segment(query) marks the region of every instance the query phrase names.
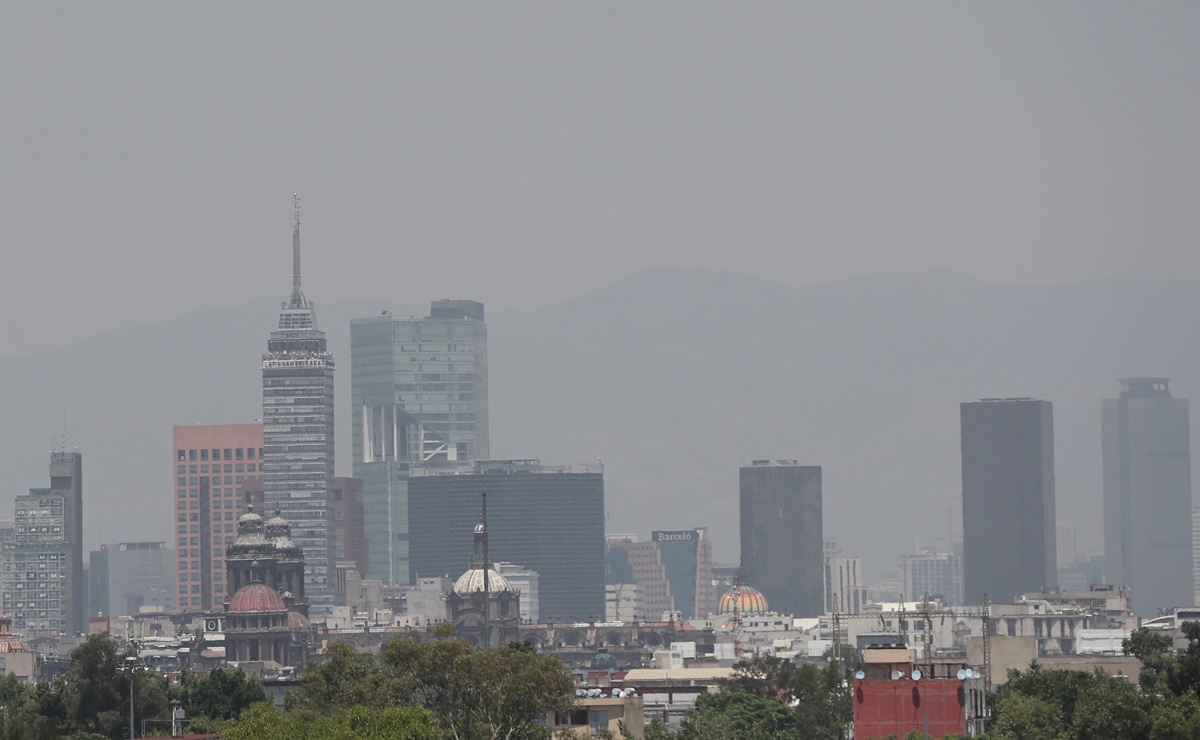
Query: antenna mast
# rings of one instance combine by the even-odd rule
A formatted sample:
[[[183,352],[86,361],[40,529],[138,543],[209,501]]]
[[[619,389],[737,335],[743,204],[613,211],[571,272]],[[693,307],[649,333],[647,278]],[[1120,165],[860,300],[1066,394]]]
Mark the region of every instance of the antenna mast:
[[[301,287],[300,227],[300,196],[294,192],[293,198],[294,202],[293,260],[293,286],[291,298],[291,308],[305,308],[306,304]]]
[[[491,637],[489,621],[490,603],[490,564],[488,548],[487,515],[487,492],[485,489],[482,494],[483,550],[484,615],[484,650],[491,650]]]

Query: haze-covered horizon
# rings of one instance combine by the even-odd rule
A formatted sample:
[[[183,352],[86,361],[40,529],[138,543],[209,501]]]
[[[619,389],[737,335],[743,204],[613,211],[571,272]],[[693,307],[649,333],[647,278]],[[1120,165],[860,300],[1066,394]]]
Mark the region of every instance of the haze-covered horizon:
[[[0,277],[0,313],[9,317],[0,353],[25,354],[154,317],[168,318],[287,291],[292,192],[303,198],[306,289],[320,304],[367,295],[471,295],[498,309],[533,309],[587,293],[656,264],[741,272],[804,287],[862,275],[945,267],[998,284],[1043,285],[1125,277],[1199,279],[1200,175],[1200,46],[1194,43],[1200,6],[1109,3],[917,5],[687,3],[458,6],[442,4],[211,3],[201,5],[130,2],[101,5],[12,4],[0,29],[0,99],[7,146],[0,150],[0,241],[7,261]]]

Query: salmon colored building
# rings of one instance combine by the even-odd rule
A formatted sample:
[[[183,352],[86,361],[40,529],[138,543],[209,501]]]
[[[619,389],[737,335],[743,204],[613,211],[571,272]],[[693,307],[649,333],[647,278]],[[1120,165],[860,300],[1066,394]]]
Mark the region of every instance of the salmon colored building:
[[[176,547],[176,606],[180,612],[201,612],[221,609],[226,597],[225,566],[225,550],[237,537],[237,518],[245,511],[243,487],[248,480],[261,478],[263,427],[261,423],[242,424],[174,426],[174,488]]]

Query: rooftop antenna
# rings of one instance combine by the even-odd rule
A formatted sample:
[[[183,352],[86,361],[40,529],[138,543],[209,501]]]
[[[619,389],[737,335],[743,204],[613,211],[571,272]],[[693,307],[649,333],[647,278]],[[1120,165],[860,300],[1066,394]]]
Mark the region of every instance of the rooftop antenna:
[[[300,195],[293,193],[294,207],[293,256],[293,285],[289,308],[306,308],[307,306],[301,287],[300,229],[301,220],[300,213]]]
[[[483,575],[484,597],[483,607],[484,613],[484,650],[491,650],[491,638],[489,621],[490,603],[490,564],[488,548],[487,515],[487,491],[483,490],[482,495],[483,550]]]

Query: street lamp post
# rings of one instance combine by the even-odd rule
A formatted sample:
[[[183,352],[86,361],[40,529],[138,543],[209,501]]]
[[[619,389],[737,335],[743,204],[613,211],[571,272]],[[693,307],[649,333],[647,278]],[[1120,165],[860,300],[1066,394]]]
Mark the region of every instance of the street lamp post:
[[[129,694],[130,698],[129,711],[129,736],[131,740],[135,739],[134,720],[134,678],[135,674],[148,670],[147,666],[141,663],[136,656],[126,656],[120,670],[129,676]]]

